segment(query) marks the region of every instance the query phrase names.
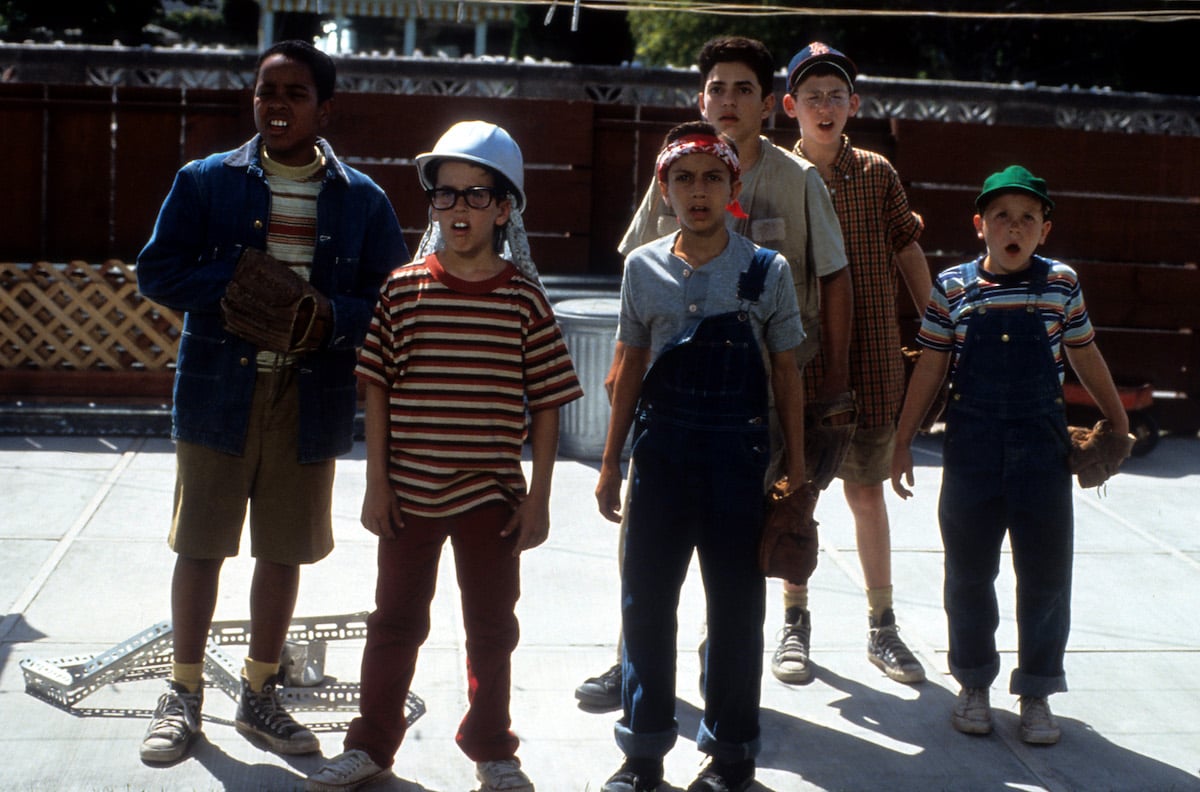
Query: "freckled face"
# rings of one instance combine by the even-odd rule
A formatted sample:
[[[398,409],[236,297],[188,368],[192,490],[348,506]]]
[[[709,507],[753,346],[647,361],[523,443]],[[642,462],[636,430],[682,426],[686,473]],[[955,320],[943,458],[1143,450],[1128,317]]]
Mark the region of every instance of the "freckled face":
[[[327,125],[332,101],[319,102],[315,82],[310,69],[303,63],[275,53],[262,63],[256,78],[253,108],[256,128],[264,140],[269,156],[275,161],[292,166],[305,165],[313,161],[313,149],[320,130]]]
[[[788,115],[798,120],[802,135],[806,142],[813,142],[829,146],[840,142],[840,136],[850,118],[856,114],[860,104],[859,96],[850,92],[846,82],[835,75],[827,74],[807,77],[796,88],[794,92],[784,98],[784,109]]]
[[[986,268],[991,272],[998,274],[1017,272],[1028,266],[1031,257],[1039,245],[1044,244],[1052,224],[1044,216],[1044,209],[1041,201],[1030,195],[1019,193],[1004,193],[991,200],[985,208],[983,214],[973,217],[977,234],[985,243],[987,250]]]

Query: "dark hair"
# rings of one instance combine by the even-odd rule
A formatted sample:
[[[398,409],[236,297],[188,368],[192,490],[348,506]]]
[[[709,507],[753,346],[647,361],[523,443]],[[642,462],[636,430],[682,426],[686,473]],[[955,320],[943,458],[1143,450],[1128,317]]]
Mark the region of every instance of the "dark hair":
[[[333,97],[336,80],[336,67],[329,55],[303,40],[294,39],[277,42],[267,49],[259,56],[255,69],[255,83],[257,83],[259,72],[265,60],[274,55],[281,55],[304,64],[309,68],[316,86],[318,103],[323,103]]]
[[[711,71],[718,63],[733,62],[743,63],[754,72],[760,84],[762,96],[766,97],[774,91],[775,58],[761,41],[741,36],[722,36],[710,40],[703,45],[697,57],[697,63],[702,79],[702,85],[706,82]]]
[[[673,142],[681,138],[691,135],[707,134],[718,137],[732,149],[735,155],[738,154],[736,144],[729,138],[720,134],[713,125],[705,121],[690,121],[677,125],[667,132],[659,152],[666,149]]]

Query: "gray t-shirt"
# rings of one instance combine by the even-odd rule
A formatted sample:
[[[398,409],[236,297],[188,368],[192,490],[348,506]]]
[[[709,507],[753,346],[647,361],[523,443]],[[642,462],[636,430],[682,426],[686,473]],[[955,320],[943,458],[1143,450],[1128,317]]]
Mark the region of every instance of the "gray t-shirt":
[[[748,219],[726,218],[730,230],[748,237],[758,244],[778,250],[789,262],[807,337],[797,361],[804,364],[815,355],[819,344],[819,294],[816,280],[848,266],[839,223],[826,187],[816,167],[806,160],[773,144],[769,139],[762,137],[761,155],[752,168],[742,174],[742,191],[738,200],[748,215]],[[627,255],[636,247],[678,230],[678,222],[662,200],[658,183],[652,182],[619,245],[619,251]]]
[[[676,235],[666,236],[633,250],[626,259],[621,291],[621,305],[617,340],[629,346],[651,349],[651,360],[656,359],[667,343],[676,338],[691,321],[737,310],[748,310],[753,331],[764,353],[791,350],[803,343],[805,336],[788,261],[778,254],[768,268],[763,291],[756,303],[747,304],[737,298],[738,276],[748,269],[757,246],[747,238],[731,232],[729,242],[720,255],[696,269],[671,252]]]

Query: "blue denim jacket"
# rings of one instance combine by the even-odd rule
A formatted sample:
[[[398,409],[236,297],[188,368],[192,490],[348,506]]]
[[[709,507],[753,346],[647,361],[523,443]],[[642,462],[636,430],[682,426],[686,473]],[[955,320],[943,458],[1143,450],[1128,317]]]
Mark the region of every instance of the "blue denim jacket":
[[[266,249],[271,193],[259,158],[260,138],[256,136],[242,147],[188,163],[178,173],[157,218],[152,237],[137,258],[138,286],[145,298],[185,314],[173,392],[173,438],[240,455],[244,448],[256,375],[255,346],[223,329],[219,304],[243,247]],[[362,343],[382,283],[389,272],[407,261],[409,256],[395,213],[385,194],[369,177],[338,161],[326,140],[317,140],[328,164],[317,206],[317,235],[310,283],[331,299],[334,329],[324,348],[301,356],[297,363],[300,401],[299,462],[326,460],[352,448],[356,395],[354,368],[357,347]]]

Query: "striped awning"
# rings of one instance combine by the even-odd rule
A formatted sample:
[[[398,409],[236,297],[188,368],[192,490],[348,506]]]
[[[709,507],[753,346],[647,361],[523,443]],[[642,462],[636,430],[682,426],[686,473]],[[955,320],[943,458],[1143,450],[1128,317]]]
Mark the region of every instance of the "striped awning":
[[[412,18],[468,22],[472,23],[484,21],[512,21],[513,5],[493,0],[477,0],[470,2],[451,0],[258,0],[262,10],[269,12],[303,12],[334,16],[380,17],[401,19]]]

